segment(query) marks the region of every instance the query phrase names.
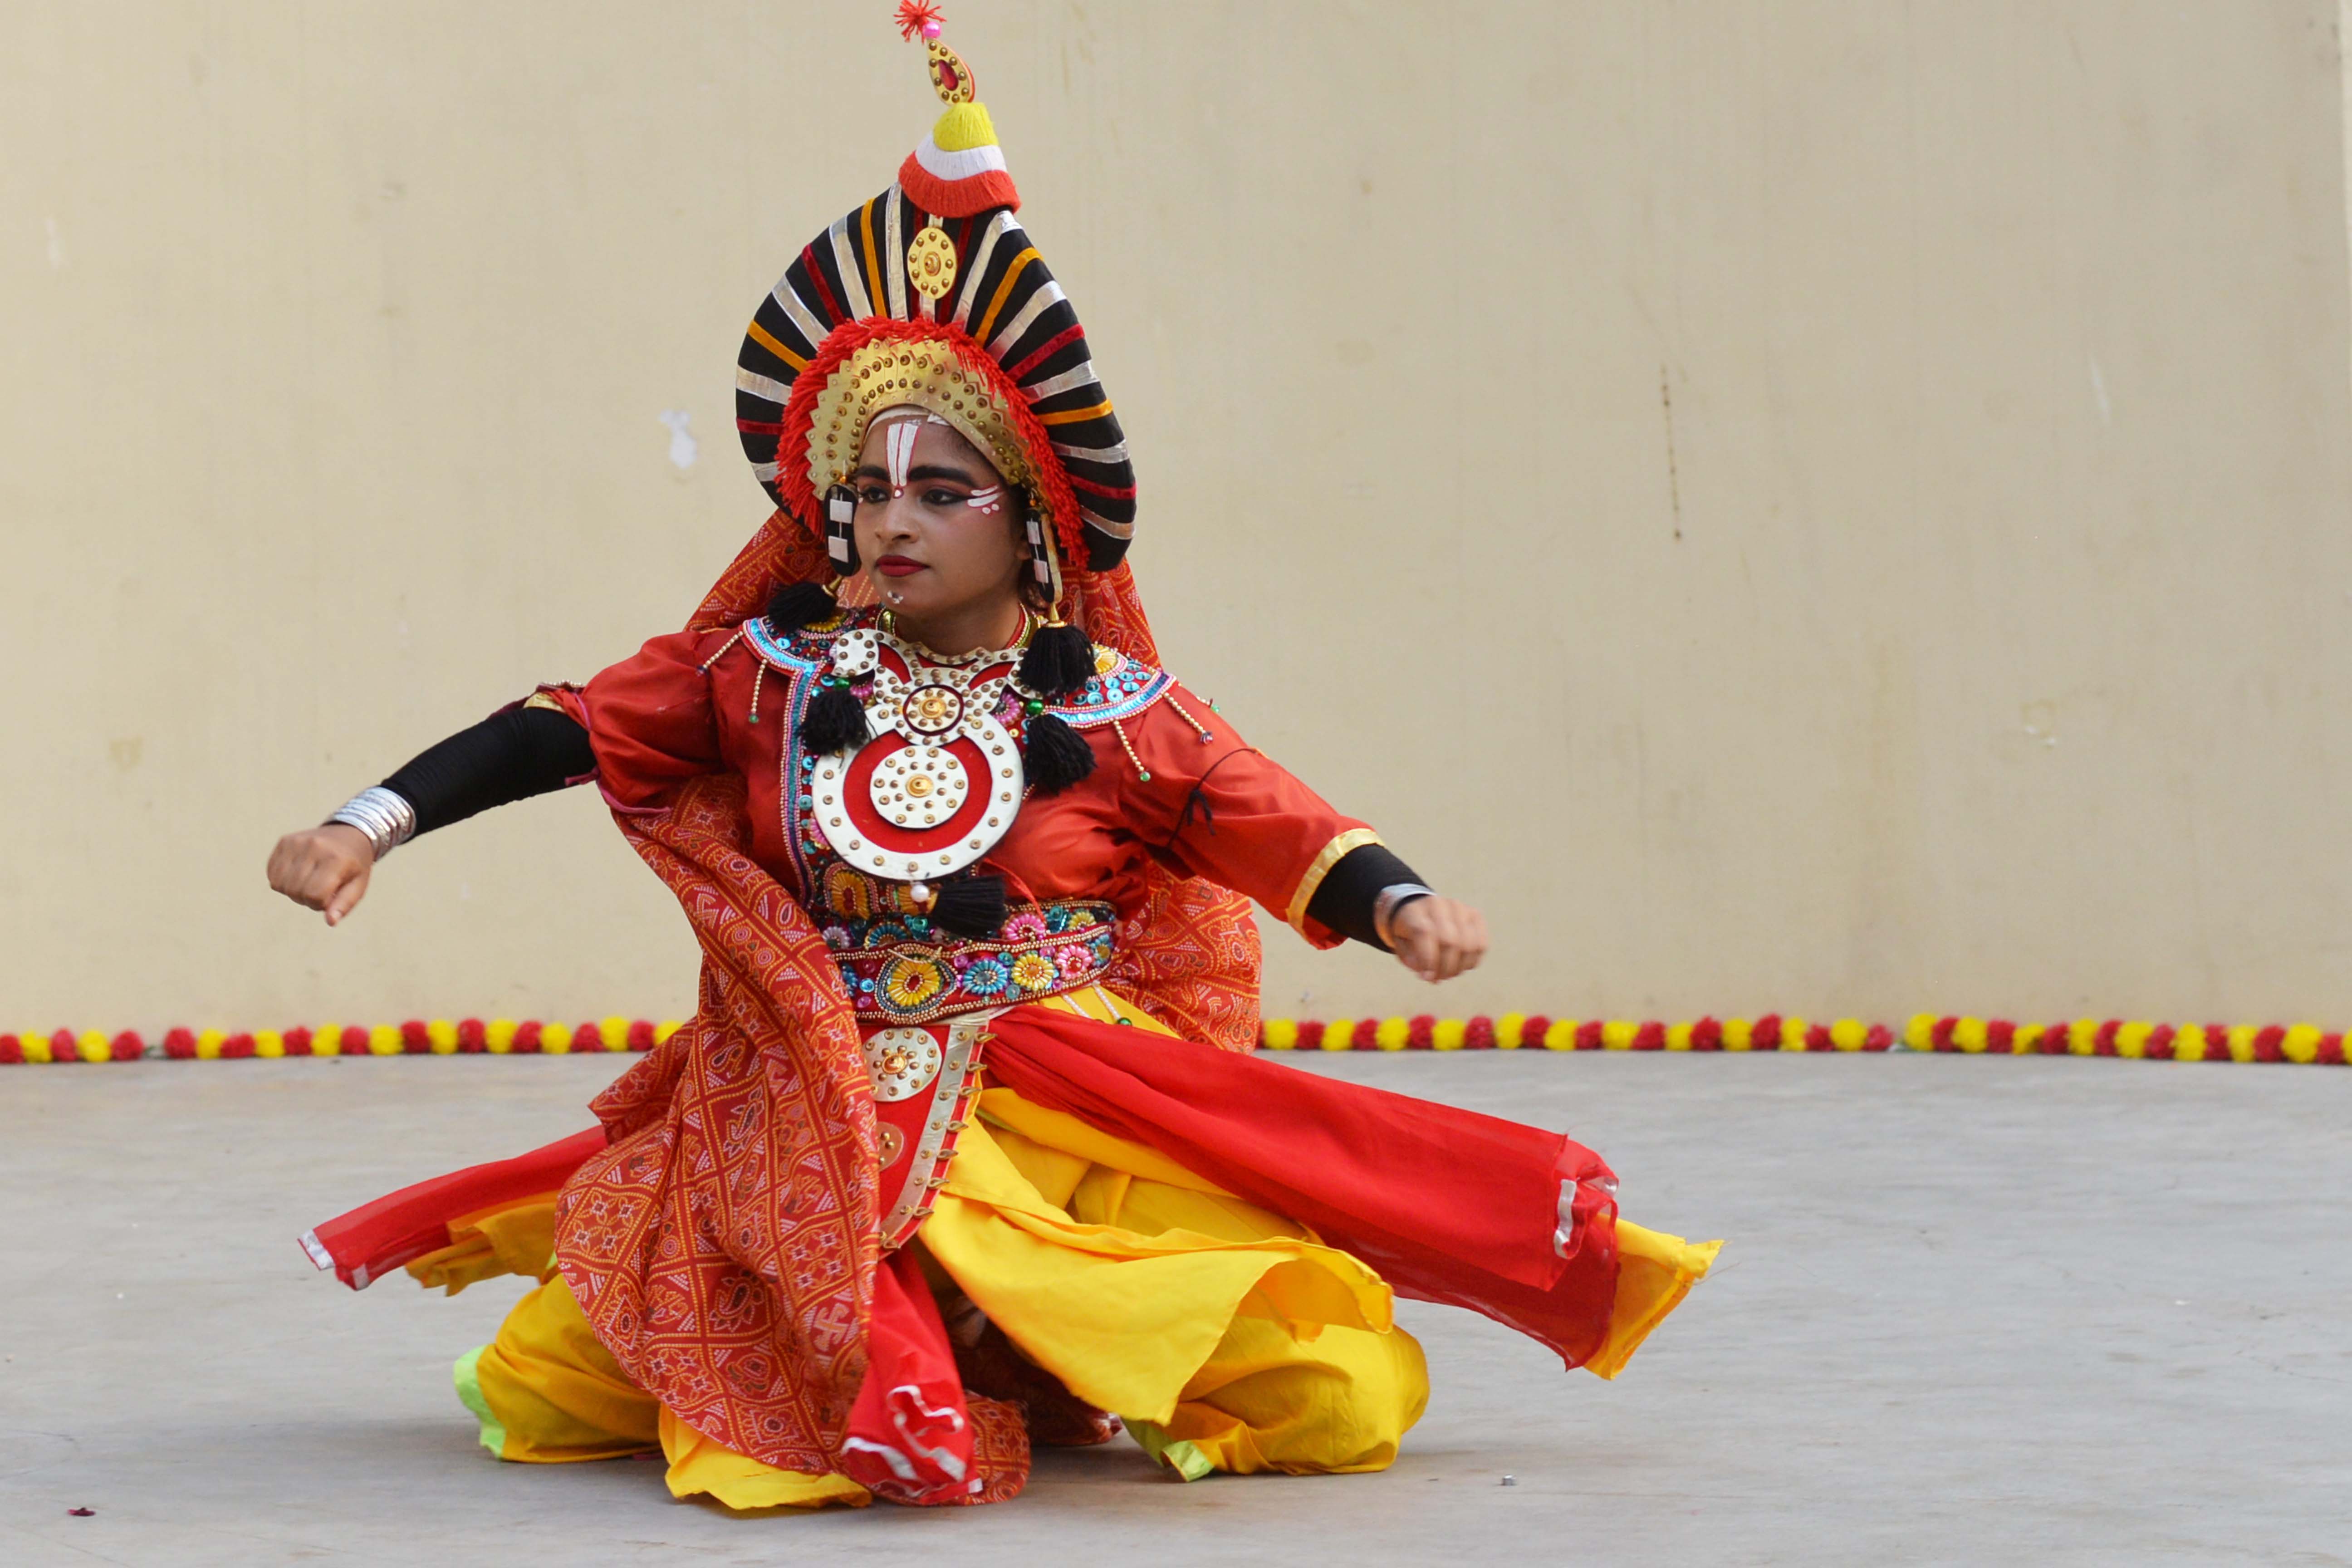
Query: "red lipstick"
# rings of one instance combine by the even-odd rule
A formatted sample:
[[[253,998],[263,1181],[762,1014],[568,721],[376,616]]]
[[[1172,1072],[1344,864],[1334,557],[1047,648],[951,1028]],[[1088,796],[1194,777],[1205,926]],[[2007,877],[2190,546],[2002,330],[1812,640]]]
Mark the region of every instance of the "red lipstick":
[[[923,563],[898,554],[882,556],[876,563],[876,569],[886,575],[893,577],[903,577],[926,568]]]

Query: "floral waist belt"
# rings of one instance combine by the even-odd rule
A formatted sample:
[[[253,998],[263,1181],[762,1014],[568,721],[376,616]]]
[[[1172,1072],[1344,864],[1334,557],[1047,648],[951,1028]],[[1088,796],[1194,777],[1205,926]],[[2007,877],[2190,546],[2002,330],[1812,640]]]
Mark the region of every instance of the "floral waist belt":
[[[866,933],[861,947],[834,953],[855,1009],[862,1018],[915,1025],[973,1009],[1005,1006],[1097,984],[1108,966],[1115,950],[1113,906],[1104,902],[1069,901],[1018,911],[1007,920],[996,940],[953,939],[935,931],[917,934],[899,922],[881,922]]]

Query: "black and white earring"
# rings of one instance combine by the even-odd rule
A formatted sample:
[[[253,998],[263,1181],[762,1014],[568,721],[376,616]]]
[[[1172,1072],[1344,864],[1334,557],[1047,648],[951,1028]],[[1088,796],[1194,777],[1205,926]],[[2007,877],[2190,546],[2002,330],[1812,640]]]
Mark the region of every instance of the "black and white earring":
[[[828,558],[835,574],[845,578],[857,571],[860,563],[853,527],[857,500],[856,493],[848,485],[835,484],[825,494],[825,535]]]

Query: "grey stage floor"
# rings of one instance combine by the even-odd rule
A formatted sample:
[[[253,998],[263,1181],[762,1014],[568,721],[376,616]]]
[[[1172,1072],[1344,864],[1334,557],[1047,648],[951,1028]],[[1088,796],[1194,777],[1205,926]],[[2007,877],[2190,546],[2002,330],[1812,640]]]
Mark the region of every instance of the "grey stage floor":
[[[406,1181],[573,1131],[613,1058],[406,1059],[5,1069],[0,1085],[0,1564],[769,1563],[856,1554],[861,1563],[1164,1561],[1654,1564],[2352,1563],[2352,1072],[2311,1068],[1937,1058],[1528,1056],[1312,1058],[1312,1068],[1570,1130],[1615,1164],[1626,1214],[1655,1227],[1730,1239],[1720,1268],[1614,1384],[1561,1370],[1536,1347],[1477,1318],[1405,1303],[1402,1317],[1427,1342],[1436,1393],[1401,1463],[1379,1477],[1162,1481],[1130,1446],[1045,1455],[1025,1497],[999,1508],[745,1519],[667,1498],[656,1465],[634,1462],[541,1468],[491,1462],[448,1389],[448,1361],[488,1334],[520,1287],[505,1280],[447,1301],[394,1279],[356,1297],[310,1269],[292,1239],[308,1224]]]

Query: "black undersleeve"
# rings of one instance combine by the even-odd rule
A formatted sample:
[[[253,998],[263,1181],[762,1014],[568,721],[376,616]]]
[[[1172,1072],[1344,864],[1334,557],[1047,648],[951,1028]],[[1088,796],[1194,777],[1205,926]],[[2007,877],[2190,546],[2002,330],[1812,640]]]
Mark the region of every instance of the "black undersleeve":
[[[1420,883],[1423,879],[1384,846],[1374,844],[1361,846],[1343,856],[1327,875],[1310,900],[1307,911],[1311,918],[1341,935],[1383,951],[1391,951],[1376,935],[1372,913],[1380,892],[1393,885]]]
[[[595,760],[587,731],[567,714],[545,708],[515,708],[504,710],[429,748],[383,781],[383,786],[404,797],[415,810],[419,835],[507,803],[555,790],[594,773]]]

